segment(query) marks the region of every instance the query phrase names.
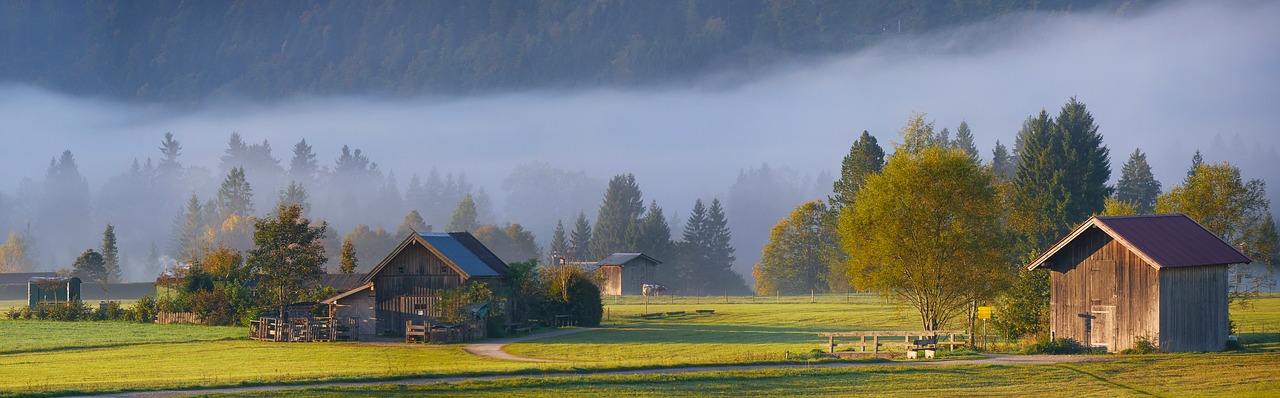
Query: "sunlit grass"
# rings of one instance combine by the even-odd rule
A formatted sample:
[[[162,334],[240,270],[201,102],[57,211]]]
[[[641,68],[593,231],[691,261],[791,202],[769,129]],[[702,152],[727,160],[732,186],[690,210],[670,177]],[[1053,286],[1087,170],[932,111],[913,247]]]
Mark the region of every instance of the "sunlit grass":
[[[847,368],[780,369],[649,375],[619,375],[552,378],[531,377],[500,380],[366,387],[301,389],[242,394],[236,396],[304,396],[308,397],[417,395],[483,397],[598,397],[621,396],[654,397],[719,395],[742,397],[914,396],[1047,396],[1070,397],[1175,396],[1273,396],[1280,388],[1280,379],[1275,376],[1274,363],[1280,359],[1280,354],[1195,354],[1150,356],[1106,362],[1051,365],[965,365],[930,367],[883,366]]]

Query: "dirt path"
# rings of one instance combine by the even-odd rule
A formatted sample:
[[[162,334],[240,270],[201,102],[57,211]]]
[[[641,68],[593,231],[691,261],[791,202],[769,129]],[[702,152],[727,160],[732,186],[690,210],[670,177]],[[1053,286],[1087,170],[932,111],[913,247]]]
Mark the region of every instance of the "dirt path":
[[[546,333],[533,334],[516,337],[494,340],[484,343],[467,344],[464,348],[464,350],[474,355],[491,358],[516,361],[535,362],[563,362],[556,360],[542,359],[519,356],[506,352],[501,348],[508,344],[530,340],[564,335],[594,330],[598,330],[595,328],[577,328],[573,329],[561,329]]]
[[[532,375],[496,375],[492,376],[421,378],[384,381],[328,383],[222,388],[195,390],[177,390],[136,392],[106,395],[110,397],[147,398],[158,397],[173,397],[209,394],[276,391],[295,389],[329,387],[365,387],[395,385],[413,385],[437,383],[455,383],[467,381],[500,380],[522,378],[671,374],[718,371],[743,371],[773,369],[849,368],[890,366],[907,367],[924,367],[978,364],[999,364],[1022,365],[1073,363],[1109,360],[1115,357],[1102,356],[1001,355],[992,354],[981,359],[902,362],[875,362],[799,364],[782,364],[707,366],[579,373],[567,372]],[[583,331],[592,329],[573,329],[551,333],[500,340],[508,343]],[[543,361],[531,358],[517,357],[499,350],[503,343],[496,342],[472,345],[498,345],[497,352],[523,360]]]

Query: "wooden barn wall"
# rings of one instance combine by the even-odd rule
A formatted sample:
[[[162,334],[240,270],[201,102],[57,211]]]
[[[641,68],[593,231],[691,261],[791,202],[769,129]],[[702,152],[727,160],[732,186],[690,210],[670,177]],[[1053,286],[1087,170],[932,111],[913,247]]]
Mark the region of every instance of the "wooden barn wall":
[[[654,263],[642,258],[637,258],[622,267],[621,290],[621,295],[643,295],[643,289],[642,285],[648,283],[654,283],[654,276],[656,267]]]
[[[1228,288],[1227,265],[1218,266],[1167,268],[1161,270],[1160,280],[1162,290],[1166,293],[1161,296],[1160,305],[1162,315],[1161,323],[1160,350],[1175,352],[1198,351],[1220,351],[1224,349],[1228,333],[1228,311],[1227,294]]]
[[[376,298],[377,328],[379,332],[403,333],[406,319],[420,320],[427,316],[439,316],[439,309],[435,306],[440,291],[459,287],[463,282],[463,276],[449,266],[428,249],[415,242],[404,249],[383,268],[373,279]],[[418,315],[420,309],[424,315]]]
[[[623,271],[622,267],[616,266],[603,266],[598,269],[604,274],[604,280],[602,283],[602,295],[622,295],[622,281]]]
[[[365,338],[375,334],[377,322],[375,311],[376,293],[373,289],[356,293],[338,300],[334,315],[339,322],[350,323],[354,322],[357,327],[353,331],[358,338]]]
[[[1072,338],[1087,345],[1104,346],[1111,352],[1131,348],[1136,337],[1144,336],[1156,342],[1159,337],[1159,306],[1160,285],[1157,271],[1101,230],[1092,229],[1080,235],[1051,259],[1051,330],[1056,337]],[[1086,317],[1091,324],[1091,330],[1086,331]]]

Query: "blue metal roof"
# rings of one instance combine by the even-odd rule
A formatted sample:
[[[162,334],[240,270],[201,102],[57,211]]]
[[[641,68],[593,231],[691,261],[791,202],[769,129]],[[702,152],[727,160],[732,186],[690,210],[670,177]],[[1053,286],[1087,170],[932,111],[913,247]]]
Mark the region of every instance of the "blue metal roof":
[[[461,240],[471,236],[464,233],[418,233],[431,247],[439,251],[443,256],[456,265],[464,272],[472,277],[488,277],[501,276],[506,267],[494,255],[481,245],[477,247],[467,247],[477,245],[468,245]],[[460,236],[464,234],[468,236]]]

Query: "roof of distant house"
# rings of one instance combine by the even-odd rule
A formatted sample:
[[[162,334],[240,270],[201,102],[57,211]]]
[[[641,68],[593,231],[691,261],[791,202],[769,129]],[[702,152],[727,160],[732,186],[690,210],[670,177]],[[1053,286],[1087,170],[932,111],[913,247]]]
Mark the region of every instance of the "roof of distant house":
[[[638,258],[644,258],[656,264],[660,264],[662,262],[642,253],[614,253],[594,264],[596,267],[607,266],[623,266]]]

